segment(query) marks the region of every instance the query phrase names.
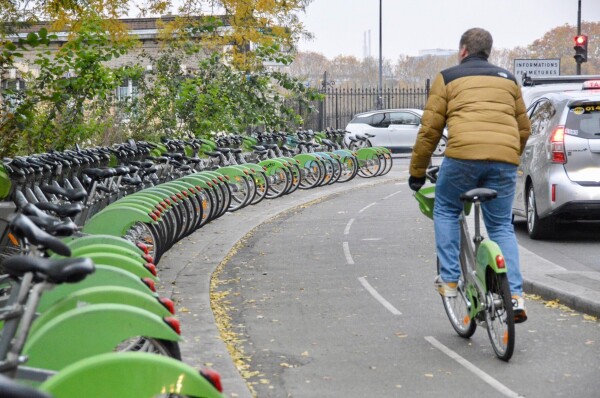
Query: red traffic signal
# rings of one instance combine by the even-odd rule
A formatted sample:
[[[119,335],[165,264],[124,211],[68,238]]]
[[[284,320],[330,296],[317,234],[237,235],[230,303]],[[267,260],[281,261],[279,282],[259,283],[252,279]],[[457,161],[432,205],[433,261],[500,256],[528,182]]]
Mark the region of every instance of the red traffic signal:
[[[574,36],[575,46],[582,46],[587,44],[587,36],[584,35]]]
[[[575,42],[574,48],[576,53],[574,57],[577,63],[580,64],[587,61],[587,55],[588,37],[585,35],[579,35],[574,37],[574,44]]]

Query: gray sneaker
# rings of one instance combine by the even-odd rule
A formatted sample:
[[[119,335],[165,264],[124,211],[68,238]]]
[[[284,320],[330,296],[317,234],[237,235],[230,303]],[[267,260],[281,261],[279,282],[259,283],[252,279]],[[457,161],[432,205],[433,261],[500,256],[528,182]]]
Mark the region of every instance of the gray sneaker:
[[[515,323],[521,323],[526,321],[527,320],[527,316],[523,297],[518,295],[513,295],[512,298],[513,310],[515,321]]]
[[[445,297],[452,298],[457,297],[458,292],[457,290],[458,282],[446,282],[442,281],[439,274],[434,281],[434,286],[439,294]]]

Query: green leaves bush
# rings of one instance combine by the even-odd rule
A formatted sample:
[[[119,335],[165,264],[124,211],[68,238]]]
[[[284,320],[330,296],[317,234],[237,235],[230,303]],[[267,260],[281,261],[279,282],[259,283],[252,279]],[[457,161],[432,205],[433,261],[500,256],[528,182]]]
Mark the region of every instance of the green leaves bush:
[[[258,63],[253,71],[235,69],[220,50],[208,55],[194,41],[187,45],[165,46],[158,54],[150,55],[142,53],[138,63],[112,69],[107,66],[108,61],[128,53],[134,46],[133,40],[111,40],[98,18],[90,17],[85,20],[69,40],[55,52],[46,47],[56,38],[43,29],[36,33],[31,33],[17,43],[5,42],[0,53],[0,64],[5,69],[12,67],[22,58],[24,52],[39,48],[34,62],[40,73],[36,75],[25,73],[26,89],[19,91],[5,90],[0,101],[0,157],[74,148],[76,143],[81,146],[108,145],[128,139],[157,140],[162,136],[209,136],[217,132],[243,133],[252,129],[274,129],[293,128],[303,121],[283,100],[291,97],[307,108],[310,101],[320,97],[316,91],[306,89],[300,81],[263,65],[268,62],[291,63],[291,56],[281,51],[277,45],[260,46],[255,50]],[[115,89],[129,80],[135,82],[136,94],[119,100],[115,98]],[[181,64],[189,64],[191,54],[196,61],[190,71],[182,71]],[[140,65],[149,63],[153,66],[150,72]]]

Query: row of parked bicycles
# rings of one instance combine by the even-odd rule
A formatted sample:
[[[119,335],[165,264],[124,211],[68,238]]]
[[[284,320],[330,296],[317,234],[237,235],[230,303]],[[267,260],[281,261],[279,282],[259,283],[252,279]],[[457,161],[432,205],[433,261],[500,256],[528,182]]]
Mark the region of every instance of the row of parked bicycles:
[[[198,371],[182,361],[178,343],[181,332],[173,301],[156,293],[160,258],[173,244],[226,213],[301,190],[348,181],[358,176],[373,177],[389,172],[392,166],[390,152],[383,148],[346,148],[342,131],[328,130],[323,132],[299,131],[293,134],[277,132],[222,136],[214,139],[165,139],[158,143],[131,141],[118,145],[47,153],[3,160],[0,172],[0,397],[154,397],[158,396],[221,397],[223,391],[218,373],[209,369]]]

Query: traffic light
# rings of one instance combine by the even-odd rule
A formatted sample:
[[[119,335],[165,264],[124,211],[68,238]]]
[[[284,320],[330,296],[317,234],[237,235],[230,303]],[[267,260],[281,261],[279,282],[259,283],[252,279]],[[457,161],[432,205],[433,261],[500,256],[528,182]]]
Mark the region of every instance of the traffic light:
[[[587,55],[588,37],[585,35],[579,35],[574,37],[575,46],[574,47],[576,53],[574,57],[577,63],[580,64],[587,61]]]

